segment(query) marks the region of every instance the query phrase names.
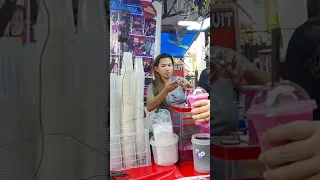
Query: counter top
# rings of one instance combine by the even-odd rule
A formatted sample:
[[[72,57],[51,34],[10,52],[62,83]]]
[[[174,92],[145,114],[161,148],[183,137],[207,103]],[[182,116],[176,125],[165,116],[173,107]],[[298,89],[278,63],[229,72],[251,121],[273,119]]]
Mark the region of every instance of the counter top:
[[[225,160],[249,160],[258,159],[259,156],[261,152],[260,147],[259,145],[248,145],[248,136],[242,136],[240,137],[241,141],[241,143],[237,145],[227,145],[221,144],[222,139],[223,140],[231,140],[233,136],[214,136],[216,137],[211,137],[211,156],[218,157]]]

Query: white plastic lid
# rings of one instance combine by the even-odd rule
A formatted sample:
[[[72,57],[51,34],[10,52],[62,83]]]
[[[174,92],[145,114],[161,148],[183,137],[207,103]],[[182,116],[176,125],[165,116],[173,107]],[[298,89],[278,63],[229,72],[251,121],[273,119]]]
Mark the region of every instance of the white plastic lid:
[[[200,87],[199,87],[195,88],[196,89],[190,91],[188,95],[188,98],[195,98],[200,96],[204,96],[208,97],[209,95],[206,91],[206,90]]]
[[[275,115],[292,113],[294,114],[297,113],[301,113],[309,111],[313,111],[317,106],[315,101],[311,99],[306,91],[298,85],[290,81],[282,81],[274,87],[272,87],[271,83],[267,84],[258,91],[255,96],[250,108],[247,113],[248,115],[267,114],[277,114]]]

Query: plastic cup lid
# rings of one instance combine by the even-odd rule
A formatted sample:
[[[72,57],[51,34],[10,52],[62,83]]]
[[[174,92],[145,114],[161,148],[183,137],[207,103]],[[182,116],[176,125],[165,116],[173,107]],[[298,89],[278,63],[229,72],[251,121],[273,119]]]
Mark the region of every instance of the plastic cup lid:
[[[188,95],[188,98],[204,97],[206,96],[207,98],[209,95],[206,91],[206,90],[200,87],[198,87],[195,89],[190,91]]]

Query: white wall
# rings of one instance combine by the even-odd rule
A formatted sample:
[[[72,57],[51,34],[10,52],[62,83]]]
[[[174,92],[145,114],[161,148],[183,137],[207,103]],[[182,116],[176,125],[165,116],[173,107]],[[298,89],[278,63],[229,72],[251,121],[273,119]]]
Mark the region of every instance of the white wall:
[[[239,9],[239,23],[243,22],[249,24],[255,24],[252,26],[254,31],[262,31],[266,30],[267,26],[270,22],[273,15],[278,11],[280,24],[281,29],[285,29],[296,28],[300,25],[307,20],[307,4],[306,0],[269,0],[264,2],[266,3],[255,4],[251,1],[245,0],[238,0],[238,2],[252,18],[253,21],[249,19],[245,13]],[[288,42],[291,37],[294,30],[283,30],[282,32],[283,34],[284,51],[285,50]],[[256,38],[259,36],[263,38],[261,39],[269,45],[271,44],[270,36],[264,33],[254,33],[254,35]]]

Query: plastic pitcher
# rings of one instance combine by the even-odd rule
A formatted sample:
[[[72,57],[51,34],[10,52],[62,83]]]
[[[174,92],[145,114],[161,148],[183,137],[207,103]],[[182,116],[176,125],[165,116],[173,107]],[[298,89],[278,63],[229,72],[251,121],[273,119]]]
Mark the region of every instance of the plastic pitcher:
[[[260,143],[261,150],[265,151],[273,147],[273,145],[267,144],[260,139],[263,133],[270,129],[280,125],[292,122],[299,120],[304,120],[309,121],[313,119],[313,111],[317,106],[315,101],[310,99],[310,98],[304,89],[290,81],[283,81],[279,83],[273,88],[270,83],[263,87],[256,95],[250,108],[247,113],[250,122],[250,119],[254,126],[258,136]]]
[[[209,94],[204,89],[200,87],[198,87],[195,89],[190,91],[187,97],[188,101],[191,106],[191,109],[195,109],[194,108],[192,105],[194,103],[201,100],[208,100],[208,98]],[[199,125],[203,128],[206,129],[210,128],[210,123],[208,122],[202,122],[195,120],[195,124],[198,125]]]
[[[191,139],[192,144],[193,154],[194,167],[195,171],[199,172],[200,173],[206,173],[210,172],[210,134],[208,133],[200,133],[192,135],[192,141]]]

